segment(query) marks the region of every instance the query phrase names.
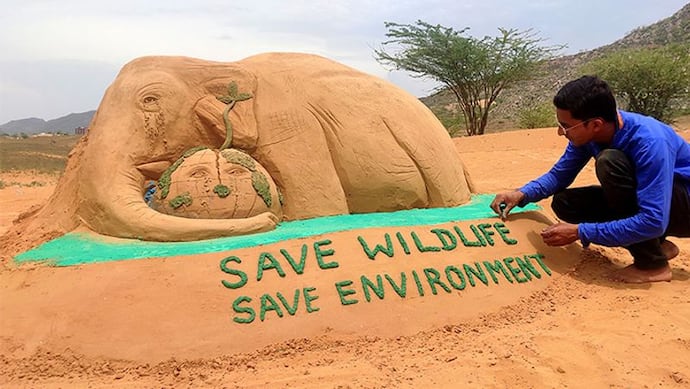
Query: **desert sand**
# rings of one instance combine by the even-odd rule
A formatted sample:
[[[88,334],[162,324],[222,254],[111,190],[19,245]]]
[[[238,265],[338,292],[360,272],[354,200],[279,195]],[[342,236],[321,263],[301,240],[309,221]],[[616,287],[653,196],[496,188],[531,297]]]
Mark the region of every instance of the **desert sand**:
[[[400,320],[373,304],[344,311],[326,311],[330,303],[323,295],[313,321],[307,313],[265,322],[253,335],[260,339],[223,339],[223,330],[231,328],[229,302],[195,292],[195,282],[206,277],[204,266],[218,266],[218,254],[121,261],[65,267],[13,263],[13,248],[27,246],[21,235],[4,238],[0,287],[0,387],[117,387],[312,387],[317,388],[402,387],[689,387],[690,379],[690,240],[670,238],[682,251],[672,262],[673,281],[648,285],[630,285],[611,282],[607,274],[632,262],[626,250],[594,246],[584,251],[577,243],[561,251],[562,265],[551,262],[555,276],[518,289],[512,285],[460,299],[449,296],[428,296],[397,307],[412,306]],[[453,139],[478,193],[493,193],[517,187],[546,171],[561,153],[566,141],[553,129],[536,129]],[[0,233],[4,233],[22,212],[45,203],[55,186],[55,177],[25,174],[0,176],[4,181],[45,181],[45,187],[7,187],[0,190]],[[377,231],[357,230],[332,234],[337,253],[350,253],[336,243],[371,235]],[[536,223],[523,223],[518,219],[505,222],[516,235],[529,236]],[[574,184],[587,185],[596,182],[590,164]],[[547,200],[540,202],[547,220],[555,220]],[[249,256],[270,248],[241,249],[239,256]],[[218,304],[227,304],[228,316],[217,318]],[[193,317],[186,313],[189,305],[200,306]],[[431,261],[440,260],[440,253],[425,253]],[[292,251],[299,247],[299,242],[281,245]],[[680,128],[683,138],[690,139],[688,128]],[[497,257],[510,252],[495,247]],[[320,283],[315,272],[309,280]],[[319,237],[303,239],[310,243]]]

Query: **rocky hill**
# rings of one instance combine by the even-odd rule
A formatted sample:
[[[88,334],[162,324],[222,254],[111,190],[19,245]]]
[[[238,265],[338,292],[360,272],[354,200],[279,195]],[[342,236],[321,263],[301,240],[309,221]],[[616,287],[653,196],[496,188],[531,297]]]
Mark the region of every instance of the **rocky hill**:
[[[0,126],[0,132],[8,134],[15,134],[24,133],[29,134],[40,133],[45,126],[46,122],[45,120],[38,118],[25,118],[27,119],[14,120],[6,123]]]
[[[95,112],[94,110],[81,113],[74,113],[58,118],[47,121],[39,118],[30,118],[10,121],[4,124],[0,125],[0,133],[10,134],[13,135],[24,133],[28,135],[46,132],[60,132],[70,134],[74,134],[74,130],[79,127],[88,127],[89,124]]]
[[[605,54],[623,49],[630,48],[665,45],[675,43],[690,43],[690,2],[670,17],[648,26],[637,28],[621,39],[610,44],[593,50],[556,58],[545,63],[538,73],[530,80],[523,81],[503,91],[498,100],[487,127],[487,133],[494,132],[499,132],[504,129],[517,128],[517,116],[519,111],[534,104],[550,102],[551,98],[564,83],[578,76],[577,70],[588,62]],[[454,105],[455,100],[449,91],[441,91],[433,95],[420,99],[433,110]]]

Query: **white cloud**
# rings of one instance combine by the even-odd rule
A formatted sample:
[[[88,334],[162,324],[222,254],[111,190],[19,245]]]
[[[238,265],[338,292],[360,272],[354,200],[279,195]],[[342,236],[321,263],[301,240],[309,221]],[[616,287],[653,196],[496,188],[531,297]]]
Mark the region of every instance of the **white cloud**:
[[[551,44],[568,44],[570,53],[609,44],[634,28],[669,16],[685,4],[684,0],[653,2],[642,0],[613,1],[583,0],[576,2],[560,0],[514,0],[510,2],[494,0],[378,0],[261,0],[230,2],[225,0],[105,1],[81,0],[4,0],[0,20],[0,123],[29,116],[37,116],[50,119],[75,111],[95,109],[104,90],[124,64],[137,57],[147,55],[183,55],[221,61],[234,61],[253,54],[270,51],[299,51],[323,55],[361,70],[390,80],[417,96],[427,95],[436,84],[413,79],[403,72],[390,72],[374,60],[373,49],[386,39],[384,22],[414,23],[418,19],[458,29],[471,26],[469,33],[475,36],[496,35],[499,27],[524,29],[532,28]],[[35,98],[42,95],[56,99],[49,104],[35,104]]]

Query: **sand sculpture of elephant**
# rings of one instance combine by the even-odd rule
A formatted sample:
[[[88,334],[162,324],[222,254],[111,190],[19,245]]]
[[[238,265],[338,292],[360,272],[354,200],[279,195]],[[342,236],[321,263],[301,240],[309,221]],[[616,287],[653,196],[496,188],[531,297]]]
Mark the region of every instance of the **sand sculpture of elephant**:
[[[414,208],[455,206],[468,202],[472,190],[462,162],[447,132],[433,114],[417,99],[390,83],[319,56],[289,53],[271,53],[253,56],[237,62],[223,63],[183,57],[141,57],[125,65],[105,94],[85,138],[73,150],[67,169],[48,204],[25,219],[47,220],[67,231],[81,224],[101,234],[119,237],[164,241],[192,240],[251,233],[273,229],[279,217],[270,211],[240,219],[197,219],[177,217],[157,212],[146,205],[142,196],[145,180],[156,179],[188,149],[198,146],[216,148],[223,143],[227,132],[222,116],[226,105],[218,99],[233,81],[242,90],[251,94],[252,99],[237,104],[227,117],[233,126],[232,147],[250,154],[269,174],[281,192],[283,221],[330,215],[387,211]]]

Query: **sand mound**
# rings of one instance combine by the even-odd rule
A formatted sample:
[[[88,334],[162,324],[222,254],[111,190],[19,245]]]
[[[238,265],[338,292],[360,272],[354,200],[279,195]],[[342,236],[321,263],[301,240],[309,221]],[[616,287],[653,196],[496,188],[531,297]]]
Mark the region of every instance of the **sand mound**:
[[[592,386],[643,386],[651,383],[678,388],[690,382],[690,364],[685,356],[690,352],[690,302],[686,293],[690,272],[690,244],[677,239],[682,254],[672,262],[674,280],[670,283],[636,286],[608,282],[606,272],[631,261],[625,250],[601,248],[581,250],[577,244],[566,248],[544,248],[536,233],[553,218],[545,201],[544,210],[517,214],[502,223],[494,217],[401,227],[378,227],[328,233],[258,246],[191,255],[125,260],[60,267],[11,263],[3,246],[4,267],[0,275],[0,358],[2,387],[23,386],[57,387],[77,384],[101,387],[164,386],[318,387],[331,386],[457,387],[462,385],[551,387],[578,384]],[[491,192],[511,188],[546,170],[561,152],[562,142],[551,130],[537,130],[457,140],[457,145],[480,191]],[[576,184],[591,184],[593,177],[586,173]]]
[[[12,297],[2,302],[2,309],[9,318],[2,330],[15,335],[4,347],[23,350],[22,356],[30,355],[40,346],[53,350],[68,349],[92,357],[102,356],[145,362],[158,362],[172,357],[189,359],[221,356],[227,353],[250,352],[275,343],[327,334],[333,337],[370,335],[384,337],[408,335],[496,312],[548,286],[550,282],[573,268],[578,258],[578,248],[549,248],[540,243],[535,231],[548,225],[548,220],[536,211],[516,215],[504,224],[496,219],[456,222],[433,226],[393,227],[340,232],[286,241],[264,246],[194,255],[99,263],[70,268],[35,267],[29,275],[19,270],[8,272],[3,283],[12,291]],[[36,294],[47,297],[36,301]]]

